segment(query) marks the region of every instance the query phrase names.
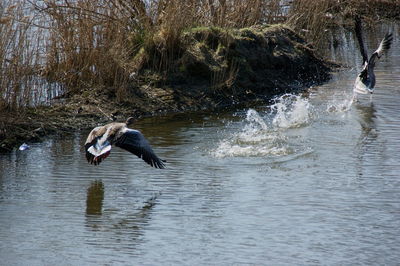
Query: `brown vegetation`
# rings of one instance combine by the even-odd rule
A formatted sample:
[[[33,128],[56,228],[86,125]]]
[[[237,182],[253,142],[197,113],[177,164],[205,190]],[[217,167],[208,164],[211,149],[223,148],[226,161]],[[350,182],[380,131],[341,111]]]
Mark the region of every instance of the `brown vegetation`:
[[[133,81],[147,69],[157,72],[159,76],[166,78],[171,72],[175,63],[186,49],[182,34],[192,28],[205,27],[215,27],[227,29],[242,28],[257,25],[285,22],[302,35],[316,47],[324,41],[324,31],[330,26],[338,24],[357,13],[369,18],[382,17],[382,13],[388,17],[397,18],[400,13],[400,0],[343,0],[339,1],[323,0],[319,1],[305,0],[282,1],[278,0],[164,0],[154,1],[134,0],[130,1],[118,0],[32,1],[4,0],[0,5],[0,83],[1,93],[0,108],[14,110],[20,107],[47,101],[53,96],[63,92],[66,96],[97,87],[105,88],[118,100],[126,99]],[[220,83],[233,84],[236,69],[232,66],[228,72],[213,73],[212,79],[217,87]]]
[[[314,44],[315,47],[320,47],[325,42],[326,30],[332,27],[342,26],[348,24],[353,24],[355,16],[360,16],[367,22],[374,25],[385,19],[396,20],[400,20],[400,0],[340,0],[336,1],[328,0],[320,0],[316,1],[310,0],[293,0],[287,19],[287,23],[294,29],[302,32],[306,39]]]
[[[185,48],[181,43],[182,32],[193,27],[204,26],[214,26],[230,28],[239,28],[254,25],[261,22],[267,12],[266,5],[276,1],[265,1],[256,0],[244,1],[240,0],[232,1],[197,1],[193,0],[155,1],[125,1],[114,0],[106,1],[77,0],[73,2],[67,1],[48,1],[44,7],[37,8],[49,15],[51,23],[50,40],[46,60],[45,76],[50,79],[61,81],[70,92],[84,88],[98,86],[113,87],[116,97],[120,100],[127,96],[126,92],[132,78],[145,68],[155,70],[165,76],[169,72],[171,65]]]
[[[1,42],[0,46],[1,82],[1,90],[2,98],[0,107],[15,110],[21,106],[28,106],[31,102],[36,103],[43,98],[44,87],[55,83],[60,93],[62,86],[66,95],[79,93],[84,89],[98,87],[110,88],[118,100],[126,98],[130,80],[144,67],[154,69],[165,76],[171,64],[184,48],[179,45],[182,32],[188,28],[200,26],[214,26],[236,28],[254,25],[264,21],[266,17],[274,17],[267,7],[279,7],[277,0],[236,0],[232,1],[220,0],[197,1],[177,0],[144,1],[140,0],[127,1],[117,0],[34,1],[5,0],[0,5],[0,26]],[[43,76],[48,83],[44,84]]]
[[[30,29],[30,24],[33,17],[26,16],[22,7],[17,1],[10,0],[0,3],[0,95],[0,110],[8,107],[14,109],[24,104],[28,104],[33,100],[31,96],[31,86],[35,84],[33,80],[36,73],[35,67],[39,64],[39,57],[37,56],[38,48],[38,35],[31,34]]]
[[[268,74],[279,81],[279,71],[287,62],[289,52],[295,56],[291,59],[298,60],[292,72],[302,74],[293,78],[301,82],[311,82],[313,77],[308,75],[307,65],[296,57],[296,53],[312,55],[311,46],[303,43],[296,44],[294,49],[280,51],[273,53],[274,47],[285,48],[285,38],[273,37],[267,41],[260,37],[265,32],[260,25],[282,23],[287,23],[297,34],[286,28],[286,34],[298,39],[301,34],[317,48],[324,40],[324,31],[333,25],[344,24],[356,14],[372,21],[383,14],[389,18],[399,19],[399,0],[350,0],[330,1],[294,0],[290,1],[272,0],[161,0],[154,1],[134,0],[48,0],[44,1],[18,0],[2,0],[0,7],[0,137],[13,128],[6,126],[15,123],[16,111],[37,120],[40,115],[24,107],[50,103],[57,97],[67,98],[70,104],[64,109],[65,114],[89,110],[111,117],[113,110],[104,111],[97,106],[107,100],[120,104],[134,103],[143,111],[148,112],[149,96],[153,105],[166,109],[165,105],[175,106],[169,110],[182,110],[180,101],[190,102],[198,108],[214,100],[193,92],[201,88],[209,88],[210,92],[223,98],[239,92],[238,87],[247,86],[251,92],[269,94],[259,89],[276,89],[277,82],[269,82],[260,76]],[[251,54],[250,45],[259,45],[273,54],[261,58],[268,60],[260,63],[257,54]]]

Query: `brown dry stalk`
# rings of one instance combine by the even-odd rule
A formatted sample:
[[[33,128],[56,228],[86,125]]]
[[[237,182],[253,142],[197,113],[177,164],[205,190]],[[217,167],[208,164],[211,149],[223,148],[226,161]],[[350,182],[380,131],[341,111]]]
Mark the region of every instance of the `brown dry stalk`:
[[[266,23],[279,23],[286,22],[317,46],[325,40],[325,30],[342,19],[359,13],[376,19],[374,12],[386,7],[396,16],[400,11],[400,0],[318,0],[185,0],[47,0],[43,1],[23,0],[1,0],[0,8],[0,108],[14,109],[31,104],[37,103],[40,99],[53,97],[48,93],[49,88],[59,88],[61,83],[67,94],[78,93],[95,88],[106,88],[113,92],[118,99],[126,97],[131,78],[146,67],[166,76],[173,69],[174,63],[185,48],[182,38],[182,33],[194,27],[204,27],[241,28]],[[233,67],[225,72],[217,73],[213,78],[215,85],[224,82],[231,83],[237,70]]]

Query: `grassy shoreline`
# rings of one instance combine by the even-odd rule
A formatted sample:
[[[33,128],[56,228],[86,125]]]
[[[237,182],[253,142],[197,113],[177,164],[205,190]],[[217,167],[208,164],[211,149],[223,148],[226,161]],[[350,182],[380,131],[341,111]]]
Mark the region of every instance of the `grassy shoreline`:
[[[222,29],[208,28],[196,28],[184,35],[186,49],[172,66],[174,70],[166,78],[157,74],[157,72],[148,70],[131,81],[131,90],[127,90],[130,95],[123,100],[117,100],[112,89],[103,87],[93,88],[69,96],[61,103],[45,107],[27,108],[18,113],[12,111],[0,113],[0,150],[9,151],[24,142],[40,141],[45,136],[73,131],[79,129],[84,129],[115,120],[124,120],[129,116],[141,117],[167,113],[222,108],[234,105],[267,100],[279,94],[301,90],[310,85],[328,80],[330,70],[334,65],[319,58],[301,37],[285,25],[274,25],[272,26],[256,26],[228,32]]]
[[[330,27],[350,25],[355,15],[362,16],[367,25],[382,19],[400,20],[400,0],[368,0],[361,3],[356,0],[329,1],[295,0],[286,4],[279,0],[224,1],[220,0],[201,1],[181,0],[163,1],[123,1],[115,0],[33,1],[5,0],[0,5],[0,99],[0,151],[9,151],[26,141],[36,141],[47,135],[89,127],[112,120],[125,120],[127,116],[145,116],[171,112],[219,108],[233,104],[267,100],[276,95],[297,90],[328,79],[330,69],[335,65],[317,56],[323,47],[325,32]],[[50,100],[51,106],[40,106],[36,104],[44,98]],[[58,103],[54,96],[61,99]],[[56,88],[56,93],[49,91]]]

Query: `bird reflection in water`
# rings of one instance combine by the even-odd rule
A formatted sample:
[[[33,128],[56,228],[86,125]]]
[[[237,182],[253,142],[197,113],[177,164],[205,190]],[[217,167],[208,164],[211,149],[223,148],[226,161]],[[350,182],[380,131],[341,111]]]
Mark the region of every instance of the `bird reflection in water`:
[[[87,190],[86,211],[86,215],[100,215],[102,214],[102,210],[104,197],[104,185],[102,181],[101,180],[97,180],[92,182]]]
[[[359,120],[362,131],[360,136],[359,143],[360,145],[363,142],[367,141],[367,139],[376,139],[377,135],[376,124],[375,119],[376,121],[376,109],[373,102],[369,102],[367,105],[357,104],[355,106],[360,118]]]
[[[376,122],[376,110],[373,102],[369,102],[368,104],[364,105],[359,104],[355,105],[357,111],[359,116],[359,121],[361,128],[361,132],[356,146],[357,166],[358,177],[365,176],[363,175],[367,174],[365,168],[365,164],[370,164],[371,158],[370,159],[371,154],[379,154],[380,145],[376,145],[376,141],[378,137],[378,134]]]
[[[139,208],[134,208],[133,203],[131,207],[119,206],[120,203],[113,208],[107,208],[103,209],[104,193],[104,185],[102,181],[93,181],[87,190],[86,213],[86,228],[91,232],[102,233],[100,234],[91,234],[87,239],[87,243],[91,245],[113,247],[119,250],[126,248],[128,252],[133,252],[135,244],[140,243],[143,232],[151,219],[151,214],[152,214],[158,198],[161,193],[157,193],[151,197],[143,200],[140,204]],[[114,205],[114,201],[111,199],[110,205]]]

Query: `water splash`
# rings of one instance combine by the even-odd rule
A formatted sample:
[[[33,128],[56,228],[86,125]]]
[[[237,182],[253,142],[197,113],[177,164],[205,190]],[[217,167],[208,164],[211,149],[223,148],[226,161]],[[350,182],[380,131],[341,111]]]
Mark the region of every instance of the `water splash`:
[[[346,92],[340,95],[335,94],[333,100],[328,101],[326,111],[329,113],[344,113],[349,111],[350,110],[354,100],[353,95]]]
[[[272,105],[271,108],[275,114],[272,122],[275,127],[282,128],[292,128],[304,126],[310,122],[313,115],[312,109],[308,99],[302,97],[297,95],[285,94],[275,100],[275,104]]]
[[[257,111],[253,109],[249,109],[246,114],[246,121],[250,122],[249,123],[248,126],[251,126],[252,129],[259,127],[262,130],[266,130],[268,129],[268,125]]]
[[[212,155],[219,158],[227,157],[276,156],[283,156],[295,153],[298,149],[290,143],[291,139],[285,135],[285,131],[290,129],[302,127],[308,125],[312,119],[313,115],[311,106],[307,99],[295,95],[287,94],[276,99],[274,104],[270,106],[265,113],[260,113],[253,109],[249,109],[246,114],[245,118],[242,122],[241,131],[229,134],[227,137],[220,141],[219,145],[211,153]]]
[[[245,123],[241,131],[233,133],[221,141],[215,150],[210,153],[217,158],[230,157],[249,157],[256,156],[279,155],[289,154],[289,151],[284,138],[270,128],[262,116],[254,109],[248,109],[244,123]]]

